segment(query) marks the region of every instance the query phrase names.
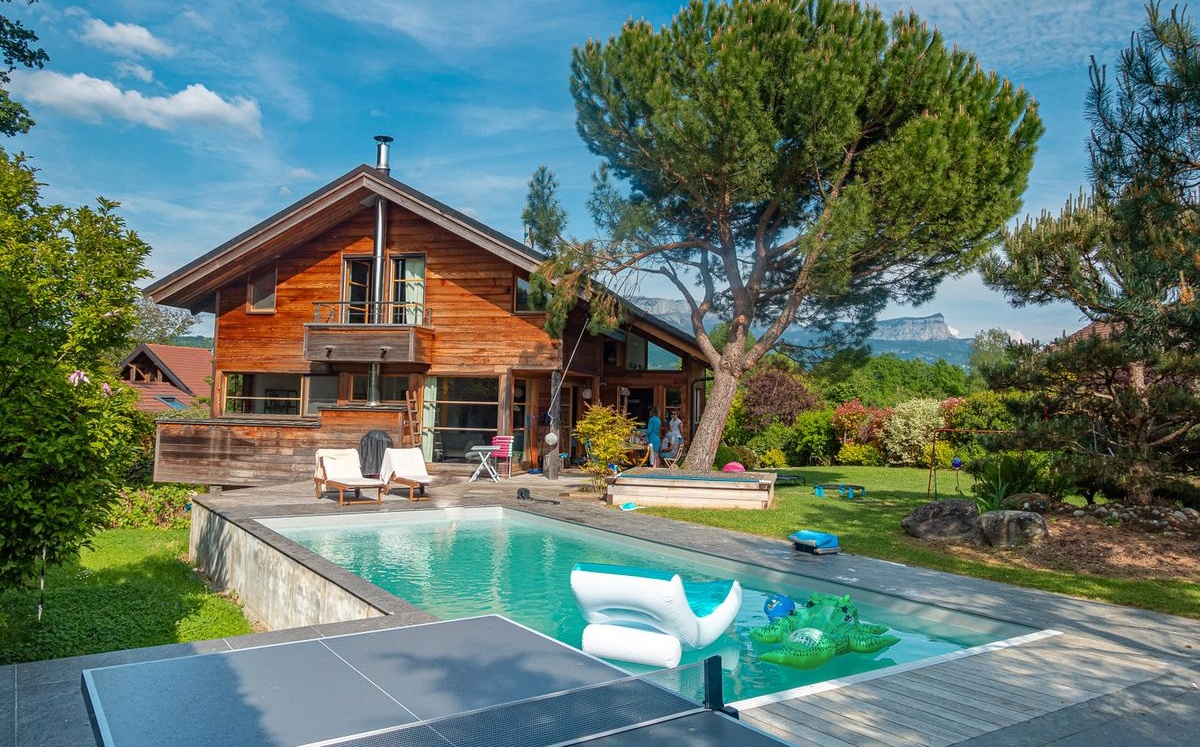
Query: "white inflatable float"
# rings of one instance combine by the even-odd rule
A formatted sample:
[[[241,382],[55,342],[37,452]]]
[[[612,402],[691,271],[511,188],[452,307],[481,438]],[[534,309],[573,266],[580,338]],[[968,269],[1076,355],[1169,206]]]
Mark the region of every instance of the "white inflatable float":
[[[684,649],[699,649],[710,645],[731,625],[741,605],[742,591],[736,580],[684,584],[679,575],[655,570],[593,563],[578,563],[571,572],[571,586],[580,610],[589,624],[583,632],[582,647],[585,652],[605,658],[664,667],[677,667]]]

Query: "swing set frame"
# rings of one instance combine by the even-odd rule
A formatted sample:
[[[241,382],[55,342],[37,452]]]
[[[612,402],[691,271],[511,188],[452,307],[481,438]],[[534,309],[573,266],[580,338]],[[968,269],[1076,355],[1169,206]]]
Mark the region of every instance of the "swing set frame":
[[[936,447],[939,436],[944,433],[959,433],[990,434],[1013,433],[1017,431],[1011,430],[979,429],[939,428],[934,431],[930,452],[929,475],[927,485],[927,500],[931,500],[936,490]]]

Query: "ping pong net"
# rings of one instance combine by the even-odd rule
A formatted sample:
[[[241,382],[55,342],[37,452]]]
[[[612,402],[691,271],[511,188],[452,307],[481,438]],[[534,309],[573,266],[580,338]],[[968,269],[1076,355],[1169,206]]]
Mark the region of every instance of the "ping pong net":
[[[548,694],[437,719],[417,722],[368,733],[313,743],[302,747],[565,747],[709,710],[726,710],[722,701],[720,658],[714,656],[707,660],[679,667]]]

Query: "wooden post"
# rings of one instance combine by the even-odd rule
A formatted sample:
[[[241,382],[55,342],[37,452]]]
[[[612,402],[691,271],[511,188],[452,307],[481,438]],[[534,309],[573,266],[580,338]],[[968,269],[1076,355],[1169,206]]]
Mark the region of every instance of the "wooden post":
[[[556,370],[551,372],[551,395],[549,409],[549,423],[547,435],[554,434],[556,440],[554,444],[547,443],[543,460],[543,473],[548,479],[557,480],[559,475],[561,439],[559,441],[560,415],[560,399],[562,380],[562,374]]]

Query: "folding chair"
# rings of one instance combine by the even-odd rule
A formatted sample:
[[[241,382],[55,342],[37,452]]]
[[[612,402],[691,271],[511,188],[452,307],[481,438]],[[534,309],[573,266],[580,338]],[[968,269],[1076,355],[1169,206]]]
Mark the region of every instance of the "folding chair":
[[[492,445],[498,448],[493,455],[497,470],[502,477],[511,477],[511,467],[512,445],[514,440],[514,436],[496,436],[492,438]]]
[[[680,444],[678,448],[672,453],[668,455],[661,455],[663,462],[668,469],[681,469],[677,463],[684,458],[686,451],[686,442]]]

